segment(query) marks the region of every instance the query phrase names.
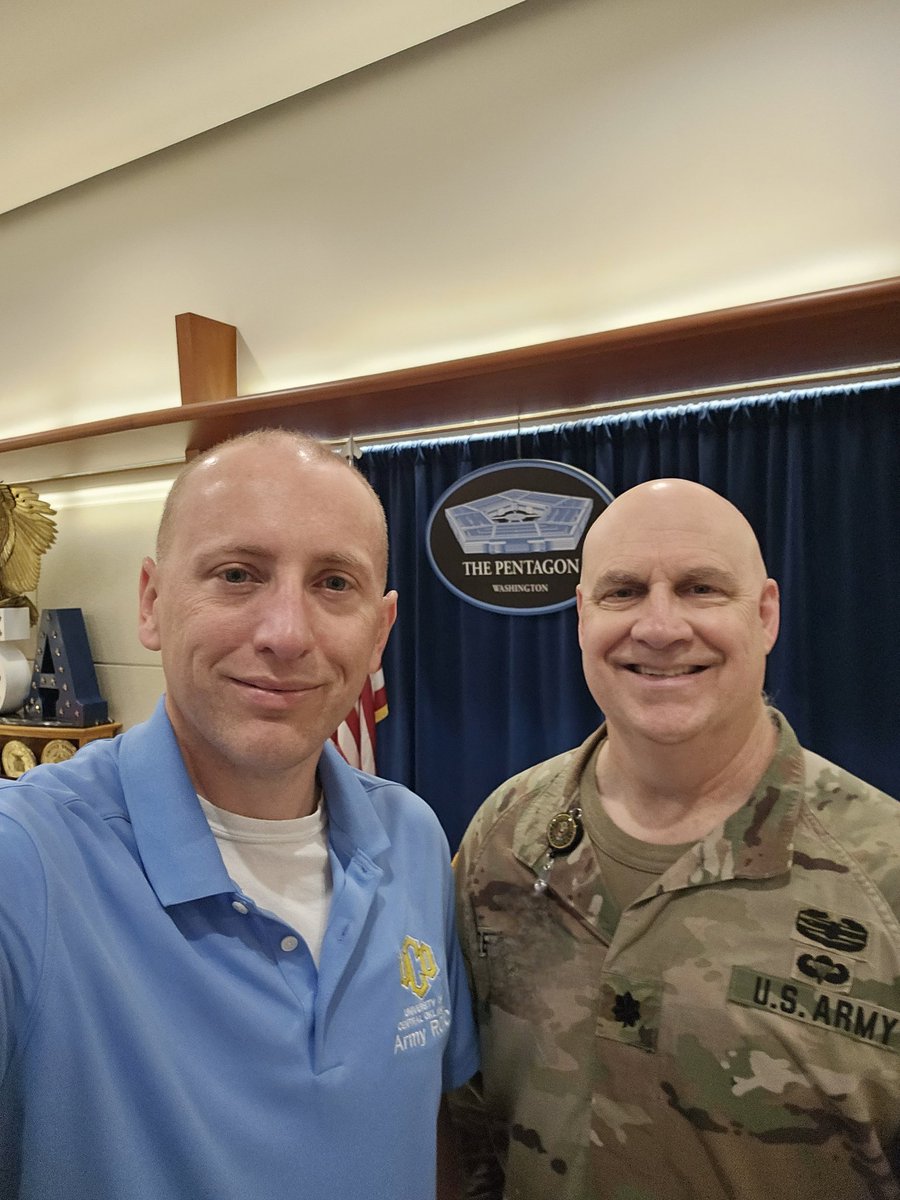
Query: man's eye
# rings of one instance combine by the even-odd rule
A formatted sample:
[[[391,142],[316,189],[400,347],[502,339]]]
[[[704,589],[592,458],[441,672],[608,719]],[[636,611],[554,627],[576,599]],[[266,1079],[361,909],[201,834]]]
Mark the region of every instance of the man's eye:
[[[225,582],[235,584],[243,583],[250,579],[249,573],[243,568],[231,567],[224,570],[221,575]]]
[[[349,587],[349,583],[347,579],[341,576],[333,575],[325,578],[324,583],[326,589],[336,591],[345,591]]]

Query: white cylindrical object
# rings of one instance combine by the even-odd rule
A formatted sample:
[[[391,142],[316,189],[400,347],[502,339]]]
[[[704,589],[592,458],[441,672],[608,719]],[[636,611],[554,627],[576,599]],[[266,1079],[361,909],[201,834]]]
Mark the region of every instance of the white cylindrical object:
[[[18,648],[0,642],[0,713],[4,714],[15,711],[22,707],[29,692],[32,674],[32,664]]]

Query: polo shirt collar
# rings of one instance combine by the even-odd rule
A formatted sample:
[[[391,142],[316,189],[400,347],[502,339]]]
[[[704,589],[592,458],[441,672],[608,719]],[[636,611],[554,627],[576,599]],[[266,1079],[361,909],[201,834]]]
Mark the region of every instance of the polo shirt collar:
[[[166,711],[163,696],[149,720],[123,734],[120,755],[120,773],[126,806],[145,873],[161,904],[167,906],[234,891],[234,886],[229,877],[188,773]]]
[[[162,698],[149,720],[121,735],[120,772],[126,806],[146,876],[163,907],[235,891],[186,768]],[[345,870],[357,854],[373,861],[390,848],[390,840],[359,777],[329,742],[325,747],[318,766],[328,815],[329,842]]]
[[[373,862],[390,848],[391,843],[384,826],[358,773],[350,767],[330,741],[324,745],[318,769],[328,816],[329,841],[334,852],[345,867],[355,854],[362,853]]]

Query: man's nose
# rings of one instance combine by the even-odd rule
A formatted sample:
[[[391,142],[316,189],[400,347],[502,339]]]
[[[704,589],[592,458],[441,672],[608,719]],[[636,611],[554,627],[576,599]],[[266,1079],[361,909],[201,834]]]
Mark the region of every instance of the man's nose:
[[[257,650],[270,652],[281,658],[296,658],[307,652],[314,642],[314,625],[309,598],[302,587],[295,583],[286,581],[264,590],[258,598],[254,619],[253,642]]]
[[[659,588],[650,590],[642,602],[632,627],[631,634],[633,638],[655,649],[662,649],[676,642],[688,640],[693,636],[693,630],[685,615],[680,598],[667,589]]]

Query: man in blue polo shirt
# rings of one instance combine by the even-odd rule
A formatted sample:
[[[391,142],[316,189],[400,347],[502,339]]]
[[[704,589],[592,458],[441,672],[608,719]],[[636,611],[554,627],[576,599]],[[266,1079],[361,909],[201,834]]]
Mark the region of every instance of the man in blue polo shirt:
[[[379,659],[395,616],[396,593],[384,593],[387,551],[383,511],[363,478],[318,443],[284,431],[265,431],[223,444],[189,465],[174,485],[162,517],[155,560],[145,559],[140,579],[140,636],[144,647],[161,651],[167,692],[151,719],[111,742],[94,742],[65,764],[39,767],[0,789],[0,1199],[5,1200],[430,1200],[435,1194],[435,1130],[441,1092],[464,1082],[477,1067],[469,1004],[457,949],[447,844],[431,810],[404,788],[351,770],[327,741]]]

